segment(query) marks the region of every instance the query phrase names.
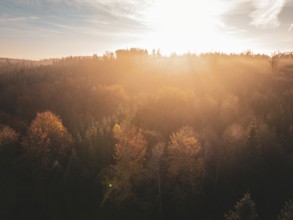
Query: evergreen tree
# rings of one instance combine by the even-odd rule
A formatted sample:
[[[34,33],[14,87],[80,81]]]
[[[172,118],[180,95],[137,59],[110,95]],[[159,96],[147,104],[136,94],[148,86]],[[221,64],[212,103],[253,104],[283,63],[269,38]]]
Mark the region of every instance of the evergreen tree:
[[[285,202],[285,204],[281,211],[281,213],[278,217],[278,220],[293,220],[293,203],[290,199],[289,201]]]
[[[225,220],[256,220],[257,218],[257,213],[255,208],[255,204],[251,197],[250,193],[245,193],[242,199],[241,199],[235,204],[234,209],[235,210],[230,210],[228,214],[225,215]]]

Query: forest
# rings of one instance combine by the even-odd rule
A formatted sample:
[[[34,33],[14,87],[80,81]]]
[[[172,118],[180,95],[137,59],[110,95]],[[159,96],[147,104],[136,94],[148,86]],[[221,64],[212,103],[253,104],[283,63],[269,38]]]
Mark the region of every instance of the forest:
[[[196,219],[209,220],[293,220],[293,53],[277,53],[270,56],[247,52],[240,54],[206,53],[163,56],[159,50],[148,51],[134,48],[107,52],[103,55],[68,57],[41,62],[33,61],[1,59],[0,70],[0,219],[89,220],[150,220]]]

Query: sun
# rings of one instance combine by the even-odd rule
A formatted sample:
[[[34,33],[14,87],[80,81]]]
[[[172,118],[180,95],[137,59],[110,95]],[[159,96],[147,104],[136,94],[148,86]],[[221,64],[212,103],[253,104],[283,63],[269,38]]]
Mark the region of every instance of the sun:
[[[168,53],[175,52],[179,53],[190,52],[200,52],[216,50],[220,50],[228,44],[232,44],[233,42],[231,38],[224,33],[225,25],[220,19],[227,9],[225,8],[225,4],[223,4],[223,0],[208,0],[202,1],[180,0],[155,0],[147,12],[146,17],[146,21],[152,29],[149,33],[144,36],[144,43],[147,48],[160,48],[163,52]]]

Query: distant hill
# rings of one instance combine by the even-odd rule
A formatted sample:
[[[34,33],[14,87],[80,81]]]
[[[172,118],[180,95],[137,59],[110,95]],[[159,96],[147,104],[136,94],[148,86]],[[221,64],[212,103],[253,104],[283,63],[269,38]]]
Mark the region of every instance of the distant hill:
[[[10,58],[6,58],[0,57],[0,66],[14,64],[33,65],[31,66],[45,65],[49,65],[53,63],[57,59],[52,59],[36,60],[19,59]]]
[[[29,61],[29,60],[18,59],[6,58],[0,58],[0,64],[10,64],[8,63],[12,64],[15,63],[13,64],[18,63]]]

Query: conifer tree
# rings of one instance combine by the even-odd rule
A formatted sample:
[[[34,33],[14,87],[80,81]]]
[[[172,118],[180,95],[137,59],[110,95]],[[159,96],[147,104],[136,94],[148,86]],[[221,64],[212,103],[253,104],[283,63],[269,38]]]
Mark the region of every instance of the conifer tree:
[[[235,204],[234,209],[235,210],[230,210],[229,213],[225,215],[225,220],[256,220],[257,218],[257,214],[254,201],[251,198],[251,197],[250,193],[245,193],[243,197]]]

